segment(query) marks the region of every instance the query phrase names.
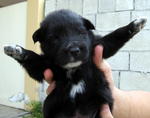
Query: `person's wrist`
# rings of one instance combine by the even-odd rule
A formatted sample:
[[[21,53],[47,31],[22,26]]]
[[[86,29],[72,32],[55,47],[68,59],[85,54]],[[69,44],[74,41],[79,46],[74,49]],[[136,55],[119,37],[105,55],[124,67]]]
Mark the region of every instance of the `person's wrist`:
[[[119,115],[118,114],[122,113],[117,111],[120,111],[120,108],[123,106],[119,104],[125,104],[123,103],[119,103],[121,102],[121,98],[124,97],[123,91],[122,91],[116,87],[114,85],[112,89],[111,87],[112,94],[113,100],[114,98],[113,106],[112,113],[114,117],[119,118]]]

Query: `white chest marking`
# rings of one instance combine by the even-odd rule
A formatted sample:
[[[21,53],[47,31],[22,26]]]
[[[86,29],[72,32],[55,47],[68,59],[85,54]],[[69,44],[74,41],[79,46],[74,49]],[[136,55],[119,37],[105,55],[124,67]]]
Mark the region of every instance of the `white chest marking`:
[[[77,83],[79,84],[72,85],[71,91],[70,92],[70,96],[71,98],[75,98],[76,94],[78,93],[82,94],[85,90],[85,82],[82,80]]]
[[[80,66],[82,62],[80,61],[76,61],[78,62],[72,62],[67,64],[63,66],[64,68],[68,69]]]

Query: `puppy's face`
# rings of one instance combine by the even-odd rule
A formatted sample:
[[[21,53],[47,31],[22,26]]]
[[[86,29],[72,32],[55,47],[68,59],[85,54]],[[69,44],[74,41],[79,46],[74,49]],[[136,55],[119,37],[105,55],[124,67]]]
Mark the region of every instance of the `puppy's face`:
[[[74,13],[70,11],[66,10],[61,10],[52,13],[48,15],[42,23],[40,29],[39,29],[34,33],[33,38],[34,41],[40,41],[41,45],[41,48],[45,55],[51,59],[54,63],[62,67],[67,69],[74,68],[79,66],[87,61],[91,52],[92,42],[91,38],[89,35],[89,30],[94,29],[94,27],[89,21]]]

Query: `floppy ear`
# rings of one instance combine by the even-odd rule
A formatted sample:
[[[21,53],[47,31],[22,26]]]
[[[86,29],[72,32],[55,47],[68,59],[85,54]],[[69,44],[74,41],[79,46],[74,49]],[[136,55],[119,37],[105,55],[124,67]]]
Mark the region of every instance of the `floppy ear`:
[[[95,29],[94,25],[88,20],[84,18],[82,18],[84,25],[87,29],[87,30],[91,30]]]
[[[35,44],[38,40],[40,42],[45,39],[42,38],[44,38],[43,35],[44,37],[43,32],[43,31],[40,27],[39,29],[35,31],[32,37]]]

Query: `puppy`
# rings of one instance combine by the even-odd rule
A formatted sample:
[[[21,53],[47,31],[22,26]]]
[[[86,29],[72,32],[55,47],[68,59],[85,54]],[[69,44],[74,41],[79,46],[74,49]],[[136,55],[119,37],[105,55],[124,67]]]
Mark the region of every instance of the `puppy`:
[[[95,28],[93,24],[88,20],[77,14],[71,11],[67,10],[60,10],[51,13],[45,18],[41,24],[40,28],[33,34],[33,41],[35,42],[39,41],[41,45],[41,49],[43,54],[39,55],[29,50],[27,50],[18,45],[12,46],[5,46],[4,49],[5,53],[13,58],[19,62],[25,69],[31,77],[40,82],[42,82],[44,77],[43,73],[45,69],[50,68],[54,74],[53,78],[56,82],[56,87],[51,94],[47,96],[43,106],[44,118],[102,118],[99,116],[100,108],[103,104],[109,104],[110,110],[112,110],[113,104],[113,100],[111,92],[108,83],[105,78],[103,73],[96,67],[92,60],[93,54],[93,50],[95,46],[100,44],[104,47],[103,58],[108,58],[113,55],[130,39],[143,28],[146,22],[146,19],[138,19],[125,26],[120,28],[109,34],[103,37],[93,34],[92,32]]]

